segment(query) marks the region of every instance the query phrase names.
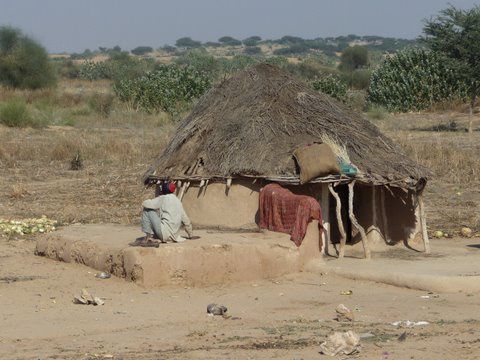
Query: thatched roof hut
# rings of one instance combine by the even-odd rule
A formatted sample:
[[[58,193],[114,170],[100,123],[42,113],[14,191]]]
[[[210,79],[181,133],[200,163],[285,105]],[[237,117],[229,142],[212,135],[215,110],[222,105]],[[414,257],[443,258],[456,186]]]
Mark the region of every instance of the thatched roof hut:
[[[257,177],[292,183],[298,182],[298,172],[292,154],[297,147],[329,137],[345,148],[351,161],[358,169],[357,179],[366,183],[395,183],[401,186],[412,187],[419,179],[428,176],[428,171],[413,161],[372,123],[329,96],[312,90],[309,86],[272,65],[262,64],[241,72],[226,80],[206,94],[198,103],[189,116],[180,123],[174,137],[164,152],[146,174],[145,180],[172,179],[176,180],[233,178],[240,177]]]
[[[315,91],[307,85],[274,66],[262,64],[241,72],[224,81],[203,96],[188,116],[182,121],[167,148],[146,173],[144,179],[146,184],[157,184],[163,180],[175,180],[182,184],[179,195],[194,224],[198,226],[230,228],[255,228],[258,224],[259,199],[262,187],[269,182],[281,183],[295,193],[311,195],[321,203],[324,233],[323,250],[329,242],[340,243],[340,256],[345,243],[363,242],[366,257],[370,254],[366,239],[371,238],[369,242],[380,243],[379,238],[390,244],[412,240],[420,231],[428,251],[428,239],[421,195],[429,172],[410,158],[372,123],[329,96]],[[304,185],[300,184],[300,171],[293,157],[294,151],[319,142],[324,142],[337,149],[337,160],[340,151],[355,169],[354,173],[332,172],[311,179]],[[312,162],[317,164],[326,158],[314,157]]]

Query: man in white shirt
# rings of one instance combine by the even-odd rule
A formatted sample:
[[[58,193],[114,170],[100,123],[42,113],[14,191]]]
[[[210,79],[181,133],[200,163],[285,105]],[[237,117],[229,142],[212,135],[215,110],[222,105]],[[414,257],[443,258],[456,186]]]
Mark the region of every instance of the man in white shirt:
[[[157,243],[152,239],[155,236],[160,242],[165,243],[169,241],[174,242],[181,242],[186,239],[179,235],[182,225],[190,239],[193,233],[191,222],[184,210],[183,206],[181,202],[174,193],[176,184],[169,182],[162,184],[161,195],[153,199],[145,200],[142,205],[143,207],[141,222],[142,230],[146,235],[145,239],[139,244],[143,246],[153,246]]]

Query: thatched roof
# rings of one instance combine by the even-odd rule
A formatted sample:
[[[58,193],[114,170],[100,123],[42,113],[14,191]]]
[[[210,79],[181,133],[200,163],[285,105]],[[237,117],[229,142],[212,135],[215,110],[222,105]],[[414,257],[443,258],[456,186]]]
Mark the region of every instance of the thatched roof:
[[[156,179],[185,179],[189,178],[204,179],[249,176],[268,178],[298,179],[298,174],[292,154],[297,147],[319,141],[326,135],[346,147],[350,160],[360,171],[358,177],[366,182],[405,182],[412,185],[419,179],[428,175],[428,171],[414,162],[373,124],[327,95],[312,90],[309,86],[274,66],[262,64],[241,72],[226,80],[203,96],[190,114],[180,123],[174,136],[164,152],[146,173],[145,181]]]

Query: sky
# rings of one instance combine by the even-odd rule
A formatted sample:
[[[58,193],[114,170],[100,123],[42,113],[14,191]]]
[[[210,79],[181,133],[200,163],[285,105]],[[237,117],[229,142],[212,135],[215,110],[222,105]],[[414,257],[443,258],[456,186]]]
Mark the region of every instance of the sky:
[[[480,2],[468,0],[276,0],[51,0],[0,0],[0,25],[16,26],[43,44],[49,52],[80,52],[87,48],[93,50],[100,46],[111,47],[118,45],[123,49],[129,50],[140,45],[151,46],[155,48],[168,44],[174,44],[176,39],[185,36],[202,41],[216,41],[219,37],[227,35],[242,39],[255,34],[265,39],[275,39],[288,35],[310,38],[353,34],[362,35],[375,35],[413,39],[420,35],[422,30],[422,20],[433,15],[450,4],[462,8],[469,8]]]

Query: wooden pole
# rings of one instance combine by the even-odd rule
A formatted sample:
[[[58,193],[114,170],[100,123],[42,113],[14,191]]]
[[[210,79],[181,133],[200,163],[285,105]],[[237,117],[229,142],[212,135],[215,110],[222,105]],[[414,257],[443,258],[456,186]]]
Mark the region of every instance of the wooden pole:
[[[322,224],[323,228],[322,235],[322,242],[323,240],[322,249],[324,254],[328,255],[328,248],[330,244],[330,227],[329,204],[329,193],[328,184],[322,183],[321,205],[322,215]]]
[[[381,207],[382,215],[383,231],[384,239],[387,244],[389,243],[388,220],[386,210],[385,194],[385,190],[383,187],[381,190]]]
[[[341,236],[339,250],[338,258],[340,259],[344,257],[345,248],[346,244],[346,234],[343,223],[341,211],[341,201],[336,191],[334,191],[332,184],[329,184],[328,188],[333,197],[335,198],[336,202],[336,217],[339,231]]]
[[[365,256],[366,260],[371,258],[371,254],[367,240],[367,237],[365,231],[361,225],[358,222],[354,214],[353,207],[354,189],[355,181],[353,181],[348,184],[349,192],[349,216],[352,223],[358,230],[360,233]]]
[[[419,209],[420,222],[421,226],[423,242],[424,244],[425,253],[429,254],[430,252],[430,245],[427,231],[426,220],[425,210],[424,205],[423,198],[422,194],[418,194],[417,197]]]
[[[375,185],[374,184],[371,188],[371,200],[372,220],[372,224],[368,230],[368,233],[367,233],[370,243],[378,243],[381,236],[380,233],[378,226],[377,205],[377,190]]]

